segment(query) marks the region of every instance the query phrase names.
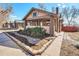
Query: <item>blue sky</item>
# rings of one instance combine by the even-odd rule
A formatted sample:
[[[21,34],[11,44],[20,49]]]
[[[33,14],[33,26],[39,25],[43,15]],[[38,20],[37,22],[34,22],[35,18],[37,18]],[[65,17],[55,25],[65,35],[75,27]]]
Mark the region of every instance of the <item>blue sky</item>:
[[[22,20],[23,18],[29,11],[32,7],[39,8],[38,3],[14,3],[13,5],[12,3],[13,9],[13,14],[11,15],[13,19],[14,18],[15,20],[15,18],[19,20]],[[75,3],[77,4],[71,3],[73,4],[68,4],[70,3],[66,4],[62,3],[63,4],[59,3],[57,4],[55,3],[48,3],[44,4],[48,11],[51,11],[51,8],[54,7],[59,6],[60,8],[63,7],[70,6],[71,8],[72,5],[77,7],[78,8],[79,8],[79,4]]]
[[[38,4],[36,3],[16,3],[11,5],[13,5],[13,15],[11,16],[17,16],[18,18],[18,19],[22,20],[22,19],[29,11],[32,7],[39,8]],[[51,10],[51,6],[55,5],[53,4],[45,4],[45,5],[49,11]]]

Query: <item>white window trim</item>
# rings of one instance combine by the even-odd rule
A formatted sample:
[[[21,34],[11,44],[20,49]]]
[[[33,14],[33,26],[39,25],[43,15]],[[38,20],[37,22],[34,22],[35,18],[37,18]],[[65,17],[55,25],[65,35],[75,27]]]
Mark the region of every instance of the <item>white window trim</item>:
[[[36,17],[35,15],[36,18],[38,16],[38,12],[36,12],[36,11],[32,13],[32,18],[33,16],[34,18],[33,13],[36,13]]]

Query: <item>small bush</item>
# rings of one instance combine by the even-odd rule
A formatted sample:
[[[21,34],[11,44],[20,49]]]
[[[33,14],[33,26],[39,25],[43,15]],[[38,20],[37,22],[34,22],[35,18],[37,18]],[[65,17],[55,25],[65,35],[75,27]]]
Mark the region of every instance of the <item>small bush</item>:
[[[29,28],[26,30],[26,34],[33,37],[38,38],[44,37],[46,34],[46,33],[45,29],[44,29],[40,27],[37,27],[33,28]]]
[[[49,36],[49,34],[47,34],[45,29],[40,27],[37,27],[33,28],[27,28],[26,30],[22,30],[18,31],[18,33],[29,36],[36,38],[43,38]]]

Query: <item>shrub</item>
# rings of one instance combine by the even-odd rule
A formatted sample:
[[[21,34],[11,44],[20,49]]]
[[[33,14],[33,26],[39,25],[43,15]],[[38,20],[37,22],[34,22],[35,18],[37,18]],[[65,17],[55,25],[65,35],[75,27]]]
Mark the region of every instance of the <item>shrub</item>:
[[[46,33],[45,29],[44,29],[40,27],[37,27],[33,28],[29,28],[26,30],[26,34],[29,36],[31,36],[37,38],[41,38],[45,36],[46,34]]]

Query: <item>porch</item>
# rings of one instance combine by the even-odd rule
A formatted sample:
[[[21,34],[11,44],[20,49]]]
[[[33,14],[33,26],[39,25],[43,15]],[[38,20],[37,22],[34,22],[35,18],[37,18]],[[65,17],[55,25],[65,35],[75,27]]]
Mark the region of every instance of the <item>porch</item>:
[[[53,17],[52,17],[45,15],[46,16],[42,16],[31,18],[27,18],[29,19],[25,20],[25,26],[26,30],[27,28],[40,27],[44,28],[48,34],[51,34],[53,35],[54,33],[54,32],[58,32],[59,28],[58,30],[59,24],[58,26],[59,23],[57,22],[59,22],[57,18]],[[53,33],[53,34],[52,34],[52,33]]]
[[[47,33],[50,33],[50,18],[42,17],[43,18],[40,17],[38,18],[29,18],[29,21],[28,19],[26,29],[29,28],[40,27],[45,29]]]

